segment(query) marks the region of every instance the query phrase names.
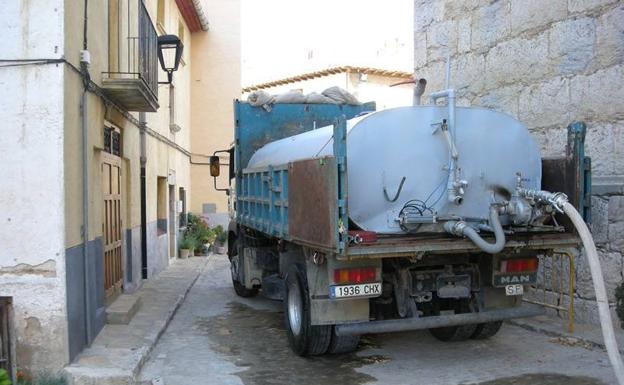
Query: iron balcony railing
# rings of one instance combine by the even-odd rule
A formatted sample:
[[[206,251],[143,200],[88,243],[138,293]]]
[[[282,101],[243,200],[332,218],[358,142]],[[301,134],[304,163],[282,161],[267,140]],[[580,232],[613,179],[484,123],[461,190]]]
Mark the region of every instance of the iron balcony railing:
[[[115,0],[117,7],[112,6],[112,11],[109,10],[109,70],[103,73],[104,77],[110,79],[139,79],[144,83],[156,99],[158,95],[158,71],[157,44],[158,36],[155,28],[142,0]]]

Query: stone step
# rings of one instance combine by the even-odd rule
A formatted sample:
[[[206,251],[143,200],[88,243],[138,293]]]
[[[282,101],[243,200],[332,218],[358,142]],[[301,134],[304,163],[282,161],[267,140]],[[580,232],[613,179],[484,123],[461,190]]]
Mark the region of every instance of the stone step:
[[[141,297],[137,294],[122,294],[110,305],[106,309],[106,318],[107,324],[120,325],[125,325],[129,324],[132,318],[137,312],[141,305]]]

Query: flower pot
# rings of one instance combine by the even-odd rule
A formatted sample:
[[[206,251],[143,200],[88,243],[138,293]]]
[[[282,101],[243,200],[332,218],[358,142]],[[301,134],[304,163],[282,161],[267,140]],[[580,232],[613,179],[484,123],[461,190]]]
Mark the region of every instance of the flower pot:
[[[189,257],[190,253],[191,250],[187,249],[180,249],[180,258],[183,259],[187,259]]]
[[[195,251],[194,249],[190,249],[189,257],[194,257],[195,255]]]

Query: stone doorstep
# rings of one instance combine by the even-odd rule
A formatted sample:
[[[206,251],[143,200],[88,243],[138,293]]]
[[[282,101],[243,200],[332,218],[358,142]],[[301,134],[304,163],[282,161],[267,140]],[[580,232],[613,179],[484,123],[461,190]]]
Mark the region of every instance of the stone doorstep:
[[[134,385],[136,377],[171,320],[181,305],[205,266],[209,258],[191,258],[171,265],[157,276],[147,281],[136,295],[141,297],[142,305],[128,324],[109,324],[104,326],[90,347],[78,355],[74,361],[63,369],[68,385]]]
[[[140,308],[141,304],[141,297],[136,293],[134,294],[121,294],[111,305],[106,308],[106,318],[107,324],[121,324],[125,325],[129,324],[132,318]]]
[[[570,334],[567,330],[567,320],[550,315],[543,315],[534,317],[508,320],[509,324],[521,327],[528,330],[556,338],[561,338],[568,339],[570,343],[579,342],[585,345],[605,350],[601,327],[599,325],[580,323],[575,322],[574,327],[574,332]],[[617,319],[613,319],[616,338],[620,352],[624,355],[624,330],[621,328]]]

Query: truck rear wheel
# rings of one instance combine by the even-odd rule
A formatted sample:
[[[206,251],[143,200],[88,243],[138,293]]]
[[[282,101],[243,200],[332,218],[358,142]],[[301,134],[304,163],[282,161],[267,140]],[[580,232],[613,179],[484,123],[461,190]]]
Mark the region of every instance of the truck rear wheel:
[[[478,326],[477,324],[464,325],[435,328],[429,329],[430,333],[436,338],[441,341],[450,342],[463,341],[472,337],[475,333]],[[444,309],[451,309],[455,311],[455,314],[467,313],[471,312],[468,299],[460,299],[458,300],[446,300],[444,304],[445,305]],[[439,315],[439,310],[435,312]]]
[[[461,325],[459,326],[443,327],[439,328],[429,329],[431,334],[436,338],[441,341],[449,342],[462,341],[469,339],[473,335],[478,325]]]
[[[338,336],[335,331],[335,327],[332,327],[331,341],[328,349],[328,353],[335,354],[348,353],[356,350],[360,340],[360,336],[356,335]]]
[[[285,281],[284,310],[285,322],[289,343],[293,351],[300,356],[317,355],[325,354],[329,347],[332,335],[332,326],[326,325],[311,325],[310,308],[310,304],[306,274],[303,266],[299,264],[293,264],[288,271]]]
[[[474,332],[470,338],[475,339],[486,339],[492,337],[497,334],[500,329],[502,325],[502,321],[492,322],[482,323],[478,324]]]

